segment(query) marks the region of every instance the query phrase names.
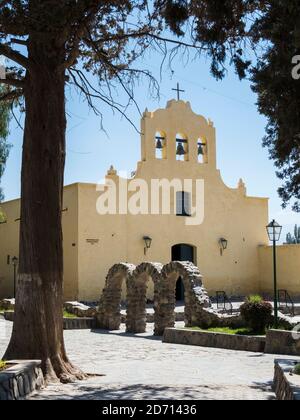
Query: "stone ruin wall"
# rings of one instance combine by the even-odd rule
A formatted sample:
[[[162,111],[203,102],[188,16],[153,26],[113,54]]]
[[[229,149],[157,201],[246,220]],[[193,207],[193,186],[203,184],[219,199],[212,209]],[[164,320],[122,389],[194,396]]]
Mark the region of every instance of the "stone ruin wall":
[[[185,289],[185,327],[197,326],[201,328],[215,327],[232,325],[237,326],[241,320],[236,316],[221,315],[212,309],[211,303],[206,290],[203,285],[203,279],[199,269],[191,262],[172,262],[164,266],[159,263],[143,263],[138,266],[126,263],[115,264],[109,271],[101,298],[97,315],[97,327],[108,330],[119,330],[121,323],[121,314],[120,307],[123,282],[126,282],[127,292],[127,306],[126,329],[127,333],[145,333],[147,316],[146,307],[146,296],[149,280],[154,282],[154,335],[161,336],[166,328],[175,326],[175,310],[176,302],[175,293],[177,280],[181,276]]]

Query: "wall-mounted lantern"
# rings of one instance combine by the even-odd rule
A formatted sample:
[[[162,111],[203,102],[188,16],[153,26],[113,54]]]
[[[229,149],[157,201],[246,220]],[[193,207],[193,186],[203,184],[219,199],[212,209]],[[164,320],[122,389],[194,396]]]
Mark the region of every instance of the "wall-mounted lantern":
[[[152,243],[152,238],[148,236],[144,236],[143,238],[145,245],[144,252],[145,256],[147,253],[147,249],[148,251],[151,247]]]
[[[220,238],[219,241],[221,255],[223,255],[223,253],[228,247],[228,240],[224,238]]]

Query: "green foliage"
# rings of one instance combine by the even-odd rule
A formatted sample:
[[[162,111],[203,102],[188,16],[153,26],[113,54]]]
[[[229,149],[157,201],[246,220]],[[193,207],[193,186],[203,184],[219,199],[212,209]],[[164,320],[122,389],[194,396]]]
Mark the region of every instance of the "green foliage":
[[[212,328],[208,329],[209,332],[222,333],[232,335],[253,335],[253,333],[250,329],[244,328],[234,329],[227,327],[223,327],[225,328]]]
[[[300,212],[300,185],[299,178],[300,156],[299,152],[300,136],[300,81],[292,78],[292,58],[300,53],[299,30],[300,1],[296,0],[277,0],[271,2],[269,7],[254,28],[256,34],[261,36],[267,44],[265,51],[252,73],[253,89],[258,95],[258,106],[261,113],[267,117],[268,123],[263,145],[269,149],[270,158],[275,162],[278,177],[282,180],[283,186],[278,190],[283,202],[285,208],[292,198],[296,199],[293,209]]]
[[[270,324],[273,311],[272,304],[263,301],[259,296],[259,300],[257,296],[252,296],[247,299],[245,303],[241,307],[241,315],[245,321],[247,326],[254,332],[260,334],[265,334],[266,329]]]
[[[191,329],[197,331],[210,332],[226,334],[233,335],[242,335],[246,336],[249,335],[251,336],[256,334],[251,329],[247,328],[241,328],[235,329],[227,327],[210,328],[205,330],[202,329],[198,327],[194,327],[190,328],[185,328],[187,329]]]
[[[5,369],[7,365],[5,361],[1,360],[0,361],[0,372]]]
[[[261,303],[263,302],[263,298],[259,295],[250,295],[247,299],[248,302],[256,304],[254,303]]]
[[[65,318],[72,319],[76,319],[77,317],[73,314],[70,313],[66,311],[63,311],[63,317]]]
[[[287,239],[286,237],[287,243],[288,244],[300,244],[300,227],[297,226],[299,225],[295,225],[294,231],[294,235],[293,235],[290,233],[287,234]]]
[[[296,366],[294,370],[294,374],[299,375],[300,375],[300,364],[296,365]]]
[[[6,141],[9,133],[8,129],[10,117],[10,110],[9,106],[7,102],[0,102],[0,203],[4,198],[1,186],[1,179],[3,175],[10,148]],[[4,90],[0,84],[0,97]],[[1,208],[0,211],[0,222],[2,221],[1,218]]]

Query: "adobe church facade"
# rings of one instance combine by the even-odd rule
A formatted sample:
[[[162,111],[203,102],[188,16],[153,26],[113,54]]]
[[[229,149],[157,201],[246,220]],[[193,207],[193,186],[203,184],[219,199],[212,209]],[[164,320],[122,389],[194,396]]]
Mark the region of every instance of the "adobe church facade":
[[[138,264],[145,261],[167,263],[173,260],[191,260],[200,268],[206,289],[212,296],[217,291],[225,291],[230,295],[241,296],[262,291],[259,247],[265,248],[269,245],[265,226],[269,223],[268,208],[268,198],[248,197],[244,183],[240,180],[234,189],[226,186],[217,167],[216,156],[216,131],[212,122],[194,113],[189,102],[171,100],[165,109],[144,113],[141,124],[141,159],[132,178],[128,180],[121,178],[113,167],[107,172],[105,186],[77,183],[64,188],[63,230],[64,236],[64,291],[66,300],[95,301],[99,299],[109,268],[119,262]],[[13,279],[13,267],[8,264],[13,256],[18,256],[18,243],[20,208],[20,200],[14,200],[0,205],[6,216],[6,223],[0,224],[0,298],[12,295]],[[171,214],[161,214],[161,209],[153,211],[150,194],[147,202],[141,194],[139,200],[132,187],[141,185],[141,180],[152,192],[153,180],[168,181],[172,186],[174,180],[182,182],[183,187],[170,188]],[[116,210],[114,214],[99,214],[99,202],[109,191],[116,194],[117,199],[112,207]],[[124,211],[120,189],[129,184],[128,201],[133,200],[136,207],[141,206],[140,212]],[[198,180],[201,186],[200,199],[184,190],[185,180],[190,180],[195,186]],[[195,223],[191,210],[197,203],[200,214],[199,221]],[[184,202],[184,212],[178,211]],[[151,299],[151,287],[148,294]]]

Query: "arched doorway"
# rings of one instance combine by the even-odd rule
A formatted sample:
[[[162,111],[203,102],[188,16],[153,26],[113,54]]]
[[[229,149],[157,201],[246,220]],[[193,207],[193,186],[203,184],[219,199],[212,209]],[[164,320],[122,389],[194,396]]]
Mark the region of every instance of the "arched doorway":
[[[191,262],[196,265],[196,260],[195,262],[196,256],[195,247],[187,244],[177,244],[172,247],[172,261],[187,262]],[[185,295],[184,285],[183,281],[181,277],[179,277],[176,284],[176,301],[184,301],[184,293]]]

